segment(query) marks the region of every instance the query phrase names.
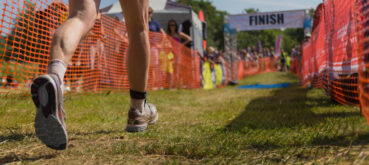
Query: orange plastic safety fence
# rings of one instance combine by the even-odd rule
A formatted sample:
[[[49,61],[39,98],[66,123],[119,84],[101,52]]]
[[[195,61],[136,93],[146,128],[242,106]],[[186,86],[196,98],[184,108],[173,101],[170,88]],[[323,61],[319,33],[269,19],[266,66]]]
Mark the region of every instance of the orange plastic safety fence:
[[[243,64],[243,77],[254,75],[266,72],[270,72],[278,70],[277,69],[277,59],[269,57],[263,57],[265,58],[261,58],[256,61],[244,61]]]
[[[17,91],[27,91],[33,78],[46,72],[50,51],[50,47],[53,34],[56,29],[68,16],[68,7],[64,1],[41,0],[17,1],[4,0],[0,1],[1,13],[0,23],[1,29],[0,52],[0,73],[1,87],[0,92],[13,93]],[[122,90],[129,89],[127,70],[127,56],[128,42],[126,29],[124,24],[115,19],[103,15],[97,19],[95,24],[88,34],[79,44],[69,65],[65,78],[65,87],[73,91],[99,91],[107,89]],[[201,73],[200,66],[201,61],[198,52],[188,48],[167,36],[157,33],[150,33],[151,55],[148,85],[148,89],[175,88],[185,88],[189,89],[202,87],[200,77]]]
[[[319,24],[315,27],[310,40],[303,44],[303,55],[301,64],[300,77],[301,81],[304,86],[323,87],[328,95],[335,101],[344,104],[350,104],[359,105],[358,74],[359,63],[358,61],[359,55],[359,44],[358,39],[359,33],[357,29],[356,13],[357,9],[357,0],[325,0],[322,8],[317,9],[320,14]]]
[[[250,76],[267,72],[270,72],[277,71],[277,67],[278,61],[277,63],[277,58],[265,57],[261,58],[257,59],[259,60],[251,60],[253,61],[247,60],[241,60],[237,62],[236,62],[232,65],[233,67],[231,71],[238,73],[236,74],[232,74],[235,76],[230,78],[233,80],[240,80],[248,76]]]
[[[299,63],[300,59],[298,58],[292,58],[291,61],[291,73],[296,74],[300,73],[299,72]]]
[[[359,89],[360,93],[359,96],[362,113],[366,118],[369,124],[369,43],[369,22],[368,24],[369,18],[369,2],[366,0],[358,0],[357,4],[356,19],[358,23],[357,30],[359,33],[359,41],[360,45],[359,50],[359,68],[358,72],[359,82]]]
[[[39,75],[46,73],[49,57],[52,37],[55,31],[68,17],[68,7],[66,1],[60,0],[26,0],[22,1],[8,0],[2,0],[0,3],[0,27],[1,31],[0,46],[0,93],[7,93],[28,92],[32,79]],[[125,90],[129,89],[127,70],[127,61],[128,41],[126,28],[124,24],[117,20],[101,14],[96,21],[95,25],[79,44],[68,67],[64,82],[65,90],[78,91],[88,91],[97,92],[105,90]],[[149,90],[168,88],[184,88],[188,89],[201,88],[202,62],[199,53],[185,46],[174,40],[169,36],[150,32],[150,63],[148,85]],[[239,80],[246,76],[275,70],[276,59],[262,58],[255,61],[243,61],[237,62],[232,65],[228,63],[225,64],[224,84],[231,80]]]

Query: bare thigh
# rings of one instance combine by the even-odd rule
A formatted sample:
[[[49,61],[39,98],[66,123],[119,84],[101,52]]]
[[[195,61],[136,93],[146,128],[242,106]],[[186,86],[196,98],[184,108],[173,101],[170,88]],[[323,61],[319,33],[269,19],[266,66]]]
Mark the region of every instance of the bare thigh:
[[[57,30],[55,31],[51,47],[51,54],[50,56],[51,60],[59,59],[63,60],[67,64],[69,63],[74,53],[75,49],[77,49],[78,44],[83,36],[85,36],[88,32],[93,26],[95,22],[97,16],[100,0],[69,0],[69,16],[67,20],[63,24],[59,26]]]
[[[78,18],[85,23],[88,27],[92,27],[94,24],[98,13],[101,0],[69,0],[69,18]]]
[[[148,30],[148,18],[149,0],[120,0],[120,1],[123,11],[125,19],[128,32],[128,34],[132,34],[142,32]]]

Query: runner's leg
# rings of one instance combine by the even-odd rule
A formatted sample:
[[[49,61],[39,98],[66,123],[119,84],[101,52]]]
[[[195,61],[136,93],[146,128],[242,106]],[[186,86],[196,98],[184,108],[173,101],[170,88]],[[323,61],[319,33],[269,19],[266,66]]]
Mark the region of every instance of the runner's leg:
[[[140,97],[135,97],[131,98],[131,107],[138,109],[143,109],[146,96],[146,92],[148,76],[149,64],[150,57],[149,32],[148,26],[149,14],[148,16],[149,8],[149,0],[120,0],[123,11],[127,29],[129,41],[128,56],[127,65],[128,71],[128,75],[130,86],[131,91],[133,91],[134,95],[140,95]]]
[[[72,57],[81,39],[92,27],[96,18],[100,1],[101,0],[69,0],[70,8],[69,18],[57,29],[54,35],[51,47],[50,62],[48,68],[48,74],[37,77],[33,82],[31,89],[32,98],[37,108],[35,120],[35,131],[37,136],[44,144],[53,149],[62,150],[66,148],[68,139],[64,119],[63,99],[62,86],[64,75],[66,71],[66,64],[68,64]]]
[[[123,10],[124,16],[126,23],[129,41],[128,56],[128,74],[130,85],[131,106],[129,112],[128,116],[128,120],[126,130],[129,132],[133,132],[144,131],[149,124],[153,124],[157,121],[158,117],[155,105],[148,103],[146,105],[146,94],[148,75],[150,57],[149,32],[148,25],[149,15],[149,0],[120,0],[121,5]]]

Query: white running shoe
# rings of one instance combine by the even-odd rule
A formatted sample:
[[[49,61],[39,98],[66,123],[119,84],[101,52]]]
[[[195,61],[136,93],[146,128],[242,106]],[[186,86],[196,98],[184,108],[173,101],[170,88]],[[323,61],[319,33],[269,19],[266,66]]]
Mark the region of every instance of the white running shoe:
[[[65,112],[63,108],[63,94],[61,88],[61,82],[57,75],[52,74],[48,74],[37,77],[33,82],[31,88],[31,92],[33,101],[37,107],[37,111],[35,119],[35,131],[38,138],[47,146],[53,149],[58,150],[62,150],[66,149],[68,139],[67,137],[66,126],[64,122],[64,118]]]
[[[131,108],[129,111],[128,116],[128,120],[126,130],[128,132],[139,132],[143,131],[147,129],[147,125],[152,125],[156,123],[158,119],[158,113],[156,108],[153,104],[149,103],[146,103],[143,111],[140,111],[136,109]]]

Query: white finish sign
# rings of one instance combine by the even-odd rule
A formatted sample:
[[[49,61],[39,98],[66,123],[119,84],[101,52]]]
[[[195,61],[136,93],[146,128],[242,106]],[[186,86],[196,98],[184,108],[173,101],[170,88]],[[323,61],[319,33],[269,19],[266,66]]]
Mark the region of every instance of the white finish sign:
[[[231,15],[229,17],[229,23],[231,28],[236,29],[240,31],[246,31],[261,30],[270,29],[293,28],[302,28],[304,27],[305,15],[305,10],[296,10],[294,11],[287,11],[273,12],[257,13],[253,14]]]

